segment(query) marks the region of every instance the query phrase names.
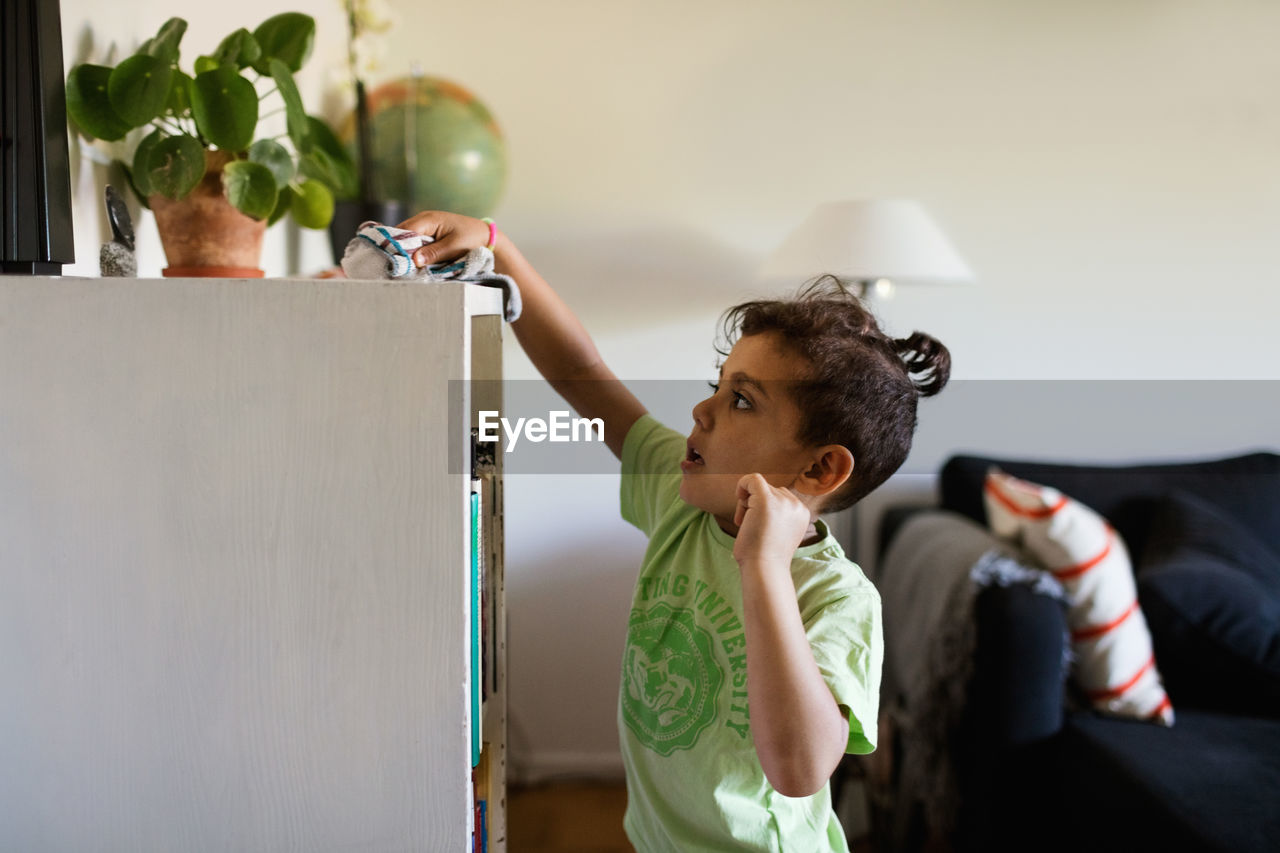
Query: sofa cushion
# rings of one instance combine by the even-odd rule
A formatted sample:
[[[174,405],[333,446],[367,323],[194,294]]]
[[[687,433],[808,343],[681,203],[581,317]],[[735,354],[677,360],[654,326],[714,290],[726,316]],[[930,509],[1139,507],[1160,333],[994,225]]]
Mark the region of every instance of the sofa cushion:
[[[1173,724],[1172,708],[1161,683],[1150,636],[1138,599],[1131,564],[1122,538],[1092,509],[1052,488],[1024,481],[993,468],[987,475],[985,489],[988,519],[994,534],[1017,542],[1062,584],[1072,600],[1067,616],[1072,650],[1076,658],[1072,674],[1094,708],[1110,714]]]
[[[1014,476],[1055,488],[1095,509],[1115,526],[1138,561],[1146,544],[1147,524],[1153,503],[1177,488],[1192,492],[1227,510],[1258,537],[1280,542],[1280,454],[1261,452],[1207,461],[1131,465],[1071,464],[997,459],[972,455],[956,455],[946,462],[940,474],[941,506],[987,524],[982,492],[986,472],[993,465]]]
[[[1259,716],[1280,716],[1280,556],[1221,508],[1190,494],[1179,491],[1160,503],[1152,518],[1150,543],[1138,572],[1139,595],[1152,632],[1154,645],[1170,695],[1179,704]]]
[[[1280,721],[1246,718],[1185,709],[1179,711],[1178,724],[1171,728],[1143,725],[1084,712],[1070,715],[1055,746],[1056,757],[1042,794],[1064,833],[1050,849],[1220,851],[1224,853],[1259,853],[1280,849],[1280,810],[1275,807],[1276,791],[1280,790]],[[1063,806],[1068,803],[1072,814],[1092,815],[1093,821],[1063,819]],[[1088,837],[1071,837],[1074,831]]]

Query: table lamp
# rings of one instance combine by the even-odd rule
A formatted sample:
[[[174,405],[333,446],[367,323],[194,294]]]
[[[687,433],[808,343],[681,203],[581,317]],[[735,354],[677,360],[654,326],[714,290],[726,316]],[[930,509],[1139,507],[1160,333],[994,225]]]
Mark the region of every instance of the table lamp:
[[[798,282],[828,272],[852,284],[859,298],[891,295],[894,284],[923,282],[958,283],[973,281],[974,274],[921,204],[911,200],[847,200],[820,204],[779,246],[760,269],[762,278],[786,278]]]

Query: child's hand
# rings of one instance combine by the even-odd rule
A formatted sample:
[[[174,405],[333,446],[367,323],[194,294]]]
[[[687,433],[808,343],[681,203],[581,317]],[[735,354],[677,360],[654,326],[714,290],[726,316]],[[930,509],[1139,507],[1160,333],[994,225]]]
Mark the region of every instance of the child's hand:
[[[737,485],[737,506],[733,523],[739,527],[734,547],[734,556],[740,566],[749,561],[761,561],[768,565],[790,565],[791,558],[803,539],[811,523],[810,511],[790,489],[771,486],[761,474],[750,474],[741,478]]]
[[[465,254],[472,249],[488,244],[490,232],[488,224],[480,220],[458,214],[440,211],[424,211],[399,224],[400,228],[411,230],[433,238],[434,242],[424,246],[414,253],[414,263],[420,267],[452,260]]]

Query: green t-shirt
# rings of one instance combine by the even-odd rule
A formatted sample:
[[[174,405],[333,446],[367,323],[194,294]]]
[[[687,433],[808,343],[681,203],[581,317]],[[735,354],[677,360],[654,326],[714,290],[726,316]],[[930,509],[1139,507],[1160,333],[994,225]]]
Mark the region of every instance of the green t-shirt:
[[[639,853],[741,850],[810,852],[848,850],[842,829],[832,809],[828,787],[808,798],[788,798],[776,793],[764,775],[751,738],[746,685],[746,652],[739,567],[732,554],[733,540],[709,514],[687,504],[677,495],[682,477],[678,464],[686,452],[685,438],[645,414],[630,430],[623,445],[621,513],[650,538],[636,586],[624,652],[618,721],[629,795],[625,827]],[[819,520],[820,542],[797,549],[791,567],[803,623],[818,668],[851,723],[847,751],[864,754],[874,749],[883,648],[879,594]]]

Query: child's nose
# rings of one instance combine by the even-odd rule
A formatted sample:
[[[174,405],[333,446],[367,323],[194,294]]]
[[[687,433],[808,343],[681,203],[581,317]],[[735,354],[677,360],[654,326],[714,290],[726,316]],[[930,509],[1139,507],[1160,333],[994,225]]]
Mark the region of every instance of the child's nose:
[[[709,397],[694,405],[692,411],[693,419],[698,426],[705,430],[710,428],[711,412],[711,403],[714,397]]]

